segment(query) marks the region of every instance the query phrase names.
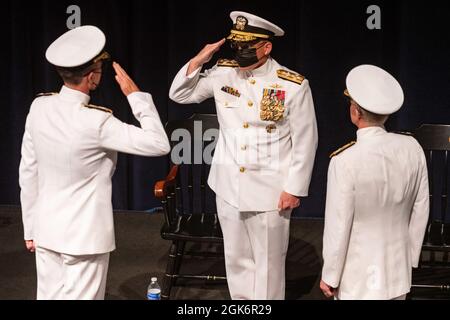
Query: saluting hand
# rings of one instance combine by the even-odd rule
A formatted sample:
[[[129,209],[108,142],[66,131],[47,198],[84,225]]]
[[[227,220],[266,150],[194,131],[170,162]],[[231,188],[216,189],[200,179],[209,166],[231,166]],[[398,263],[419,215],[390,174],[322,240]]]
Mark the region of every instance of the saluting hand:
[[[189,75],[203,65],[211,60],[213,56],[221,47],[225,42],[226,41],[225,39],[221,39],[221,40],[213,44],[208,44],[192,59],[188,69],[187,75]]]
[[[114,62],[113,63],[113,67],[116,73],[116,74],[115,78],[121,89],[124,95],[127,96],[135,92],[139,92],[140,91],[136,84],[133,81],[125,71],[118,63]]]

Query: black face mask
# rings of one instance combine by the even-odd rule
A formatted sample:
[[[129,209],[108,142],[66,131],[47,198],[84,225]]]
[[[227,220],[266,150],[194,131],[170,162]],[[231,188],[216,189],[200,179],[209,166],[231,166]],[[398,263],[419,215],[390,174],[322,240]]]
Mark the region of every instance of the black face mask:
[[[257,57],[256,48],[247,48],[245,49],[237,50],[235,54],[235,59],[237,63],[238,63],[240,67],[245,68],[255,64],[259,62],[258,58]]]
[[[235,59],[237,63],[238,63],[240,67],[245,68],[258,63],[259,61],[258,57],[257,56],[257,50],[263,46],[265,45],[263,43],[263,45],[257,48],[247,48],[237,49],[235,55]]]

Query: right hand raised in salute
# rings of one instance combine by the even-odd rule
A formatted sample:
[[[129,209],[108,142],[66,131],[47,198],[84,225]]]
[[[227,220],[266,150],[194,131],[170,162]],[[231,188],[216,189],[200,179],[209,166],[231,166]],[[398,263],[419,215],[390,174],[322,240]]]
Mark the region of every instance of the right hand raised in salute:
[[[225,39],[221,39],[221,40],[213,44],[209,44],[204,47],[191,61],[187,72],[187,75],[189,75],[196,70],[211,60],[213,56],[221,47],[225,42],[226,41]]]
[[[116,74],[115,78],[121,89],[124,95],[127,96],[135,92],[139,92],[140,90],[138,87],[130,77],[125,71],[118,63],[114,62],[113,63],[113,67],[116,73]]]

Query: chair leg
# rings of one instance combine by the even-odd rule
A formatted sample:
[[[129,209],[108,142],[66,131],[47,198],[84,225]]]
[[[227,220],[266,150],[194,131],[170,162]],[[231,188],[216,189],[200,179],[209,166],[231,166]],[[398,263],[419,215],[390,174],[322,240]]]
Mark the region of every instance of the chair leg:
[[[174,241],[173,241],[171,246],[170,248],[169,255],[166,268],[166,273],[164,276],[161,293],[161,298],[165,300],[170,298],[170,294],[174,281],[174,274],[178,249],[178,242]]]
[[[180,270],[182,261],[184,254],[186,243],[185,241],[181,241],[179,242],[178,243],[178,248],[176,257],[175,264],[174,274],[178,276],[180,274]],[[175,277],[173,284],[175,286],[178,279],[178,277]]]

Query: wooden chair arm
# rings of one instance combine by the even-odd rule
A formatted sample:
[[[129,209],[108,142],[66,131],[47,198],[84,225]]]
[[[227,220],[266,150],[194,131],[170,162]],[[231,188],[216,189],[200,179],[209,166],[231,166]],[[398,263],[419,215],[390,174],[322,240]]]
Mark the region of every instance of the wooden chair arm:
[[[154,190],[155,197],[161,200],[165,198],[167,195],[167,188],[175,184],[178,171],[178,166],[174,165],[171,169],[165,180],[163,180],[156,182]]]

